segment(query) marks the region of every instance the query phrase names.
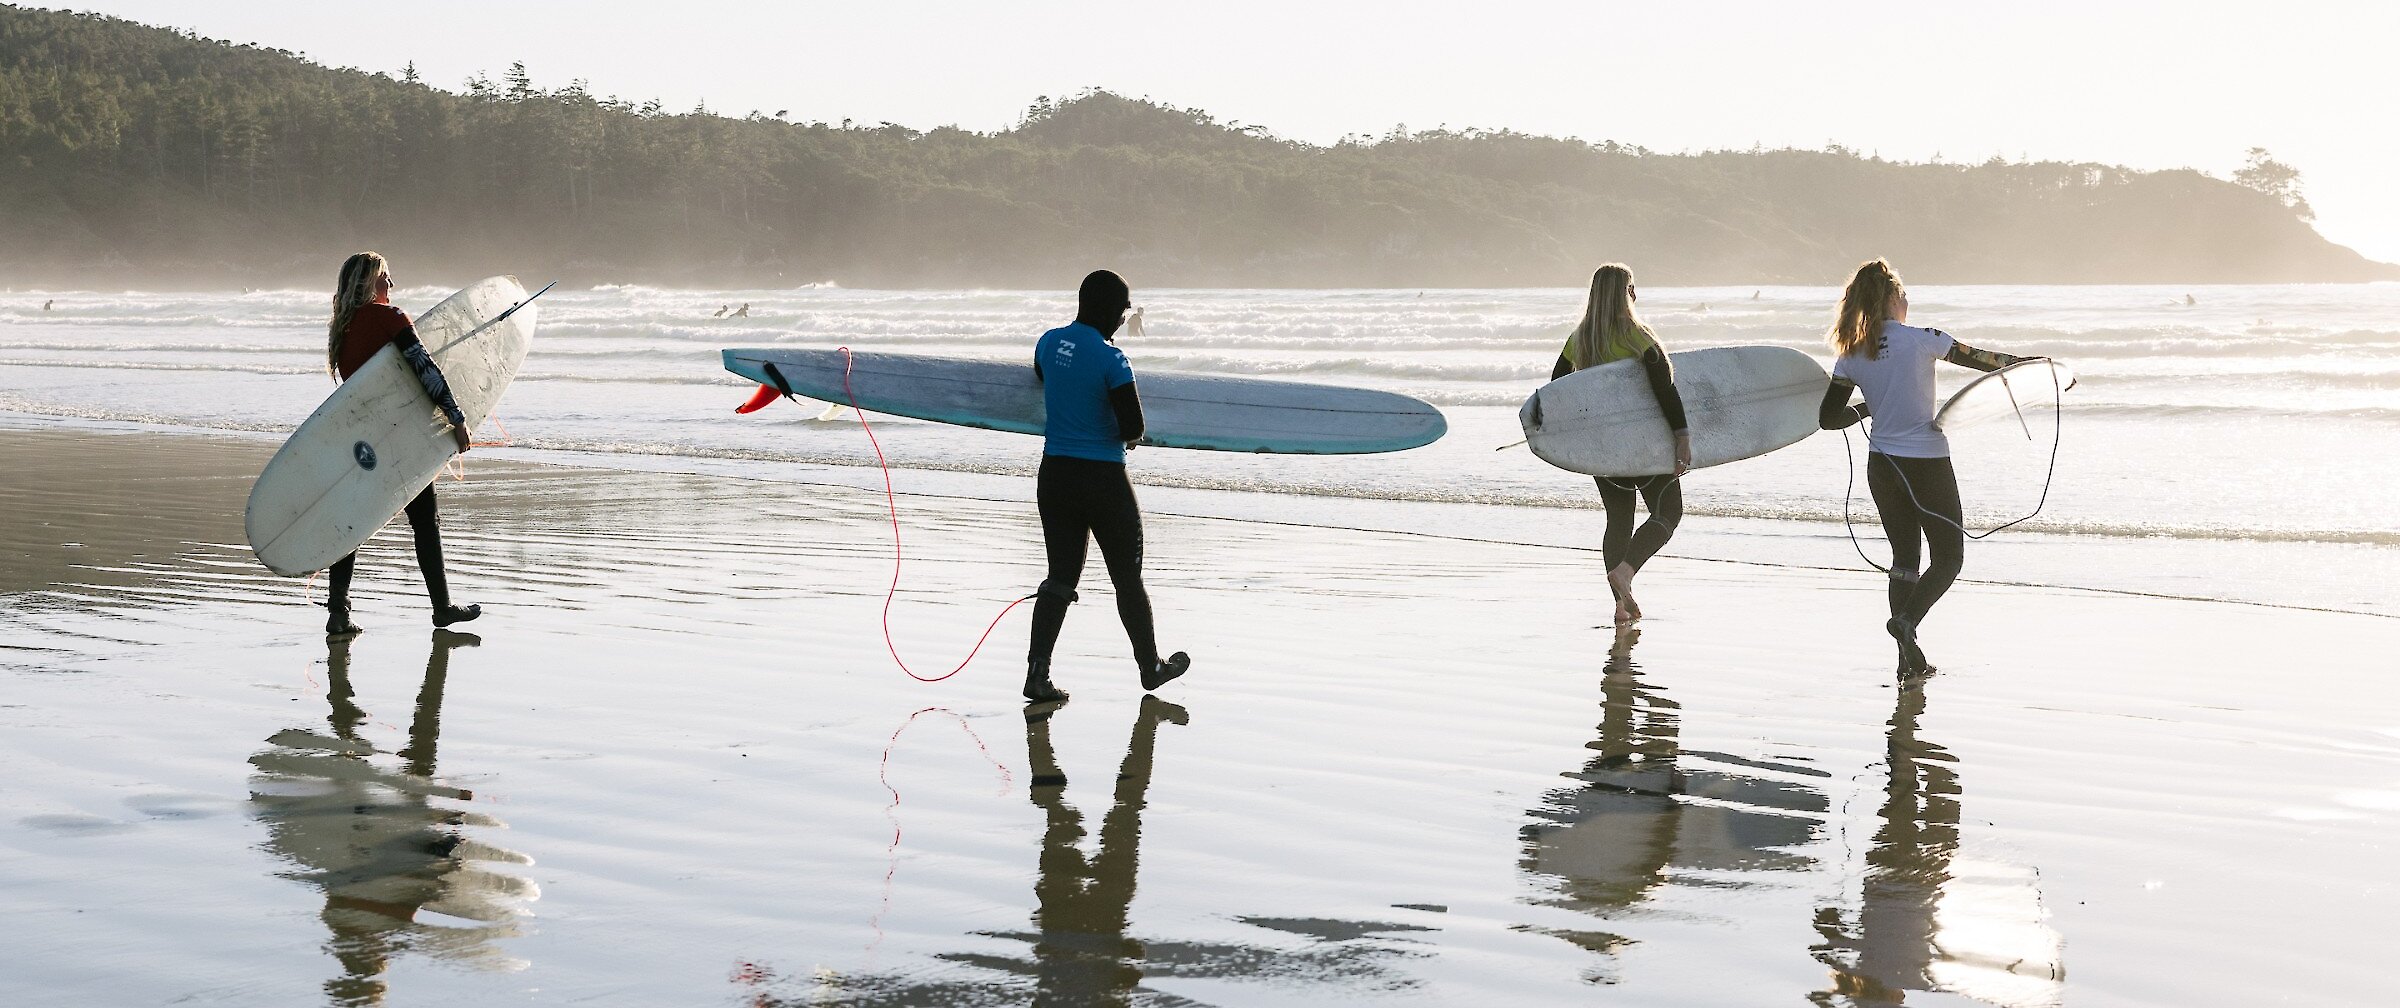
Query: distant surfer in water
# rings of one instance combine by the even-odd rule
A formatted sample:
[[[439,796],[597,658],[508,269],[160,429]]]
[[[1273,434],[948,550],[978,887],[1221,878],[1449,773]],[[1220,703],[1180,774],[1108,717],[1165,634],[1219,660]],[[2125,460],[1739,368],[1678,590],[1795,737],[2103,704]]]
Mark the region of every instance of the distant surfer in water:
[[[1583,318],[1572,332],[1553,369],[1552,380],[1583,369],[1622,360],[1638,360],[1674,441],[1674,474],[1634,478],[1594,477],[1608,515],[1602,545],[1607,580],[1615,601],[1614,622],[1621,626],[1642,618],[1642,611],[1632,592],[1633,577],[1670,539],[1683,516],[1679,479],[1689,470],[1692,459],[1690,434],[1670,364],[1654,333],[1635,311],[1636,289],[1628,266],[1610,262],[1595,271]],[[1637,529],[1634,524],[1636,494],[1651,514]]]
[[[386,345],[394,346],[450,425],[452,437],[460,453],[468,450],[471,434],[442,374],[416,336],[410,316],[388,302],[393,283],[385,258],[373,251],[351,255],[341,267],[333,304],[327,351],[328,369],[344,382]],[[419,565],[433,606],[432,621],[438,628],[473,620],[480,616],[480,605],[453,606],[448,592],[433,488],[430,484],[404,507],[412,531]],[[328,634],[353,634],[361,629],[351,622],[348,592],[356,559],[355,551],[329,568]]]
[[[1151,607],[1141,577],[1143,538],[1139,508],[1125,468],[1125,453],[1143,438],[1144,423],[1133,372],[1123,352],[1110,341],[1131,310],[1129,286],[1112,271],[1098,270],[1082,280],[1076,322],[1044,333],[1035,347],[1035,376],[1043,387],[1047,413],[1044,450],[1037,481],[1037,499],[1049,566],[1033,612],[1025,698],[1034,702],[1064,701],[1068,695],[1051,684],[1051,656],[1086,561],[1088,541],[1097,540],[1115,592],[1118,612],[1131,643],[1144,691],[1153,690],[1186,672],[1191,659],[1181,651],[1162,661],[1158,655]]]
[[[1906,326],[1910,304],[1903,284],[1883,258],[1862,263],[1845,291],[1831,339],[1838,358],[1820,413],[1821,428],[1844,429],[1871,415],[1867,480],[1893,553],[1887,588],[1889,615],[1886,628],[1898,645],[1902,678],[1933,672],[1917,642],[1917,629],[1962,569],[1965,534],[1961,500],[1946,436],[1931,425],[1935,414],[1934,362],[1941,360],[1987,373],[2022,359],[1969,346],[1939,330]],[[1922,547],[1930,547],[1930,564],[1919,574]],[[1853,389],[1863,394],[1864,403],[1851,403]]]

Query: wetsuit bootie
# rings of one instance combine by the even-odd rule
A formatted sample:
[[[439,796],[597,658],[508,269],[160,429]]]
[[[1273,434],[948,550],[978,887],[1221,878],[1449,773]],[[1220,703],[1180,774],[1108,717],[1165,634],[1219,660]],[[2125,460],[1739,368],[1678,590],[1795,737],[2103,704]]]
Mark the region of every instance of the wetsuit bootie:
[[[328,592],[325,604],[329,611],[326,631],[329,637],[359,633],[361,629],[350,620],[350,607],[348,593],[354,570],[354,557],[347,557],[328,568]]]
[[[1190,659],[1187,653],[1178,651],[1164,661],[1154,663],[1141,673],[1141,682],[1145,691],[1155,690],[1185,673],[1190,665]]]
[[[1886,629],[1899,645],[1904,674],[1920,674],[1927,669],[1926,658],[1917,642],[1915,625],[1903,617],[1895,616],[1887,620]]]
[[[1048,659],[1031,659],[1029,663],[1022,694],[1029,703],[1059,703],[1068,700],[1069,694],[1055,687],[1050,680],[1050,663]]]
[[[448,627],[454,624],[472,621],[480,617],[481,612],[479,604],[471,604],[463,607],[444,604],[435,608],[432,618],[434,625],[438,628]]]

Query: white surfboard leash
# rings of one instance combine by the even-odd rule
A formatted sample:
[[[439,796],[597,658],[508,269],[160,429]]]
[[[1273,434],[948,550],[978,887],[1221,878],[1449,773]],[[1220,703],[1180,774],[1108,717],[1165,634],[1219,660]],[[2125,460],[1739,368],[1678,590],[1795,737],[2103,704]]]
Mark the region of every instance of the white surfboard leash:
[[[2056,464],[2063,435],[2063,392],[2054,358],[2038,356],[2021,359],[2049,361],[2053,366],[2045,369],[2050,375],[2053,386],[2053,442],[2050,449],[2043,487],[2034,508],[2026,514],[1979,533],[1966,529],[1962,523],[1926,509],[1915,494],[1905,475],[1894,464],[1894,473],[1920,515],[1957,529],[1968,539],[1978,541],[2031,519],[2042,512],[2054,482]],[[1857,465],[1850,441],[1849,429],[1845,426],[1843,433],[1848,474],[1845,490],[1843,516],[1846,533],[1861,559],[1879,572],[1890,574],[1890,568],[1876,563],[1865,552],[1856,535],[1851,506],[1856,484]],[[2000,379],[2015,414],[2028,439],[2032,440],[2032,433],[2005,374]]]

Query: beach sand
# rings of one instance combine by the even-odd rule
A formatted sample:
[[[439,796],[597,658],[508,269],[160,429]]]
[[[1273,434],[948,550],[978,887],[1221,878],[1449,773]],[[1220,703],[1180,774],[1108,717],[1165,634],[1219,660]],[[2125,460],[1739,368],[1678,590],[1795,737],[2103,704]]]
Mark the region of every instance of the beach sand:
[[[1164,647],[1193,653],[1193,673],[1144,700],[1096,561],[1067,624],[1056,675],[1073,702],[1030,719],[1018,698],[1026,609],[955,679],[920,684],[892,665],[881,629],[891,535],[875,470],[794,464],[678,473],[538,464],[483,451],[439,495],[457,597],[487,606],[468,634],[432,633],[402,524],[361,555],[356,639],[328,643],[308,582],[269,576],[242,544],[241,507],[272,440],[16,419],[0,430],[0,916],[0,1004],[64,1004],[1221,1004],[1784,1004],[2207,1005],[2384,1003],[2400,916],[2388,846],[2400,813],[2400,714],[2390,677],[2400,626],[2392,617],[1972,582],[1956,588],[1924,630],[1938,676],[1896,689],[1877,575],[1842,569],[1838,534],[1695,519],[1643,579],[1639,640],[1614,635],[1595,553],[1600,517],[1590,512],[1329,502],[1147,489],[1150,581]],[[919,672],[948,670],[996,613],[1041,577],[1030,479],[898,471],[907,564],[891,637]],[[1970,551],[1970,577],[1990,580],[2168,545],[2032,539]]]

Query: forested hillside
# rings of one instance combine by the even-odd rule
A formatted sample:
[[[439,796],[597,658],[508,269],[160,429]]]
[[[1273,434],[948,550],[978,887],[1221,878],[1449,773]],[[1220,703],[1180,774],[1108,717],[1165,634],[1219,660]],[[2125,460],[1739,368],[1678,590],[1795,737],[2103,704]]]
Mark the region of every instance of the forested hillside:
[[[2400,277],[2318,236],[2288,175],[2228,182],[2187,170],[2151,172],[2069,163],[1900,164],[1845,151],[1762,150],[1675,154],[1498,131],[1401,131],[1319,147],[1217,122],[1207,114],[1101,92],[1034,102],[1016,128],[993,134],[678,112],[592,95],[580,83],[545,91],[518,70],[453,92],[423,81],[321,67],[294,55],[91,15],[0,6],[0,285],[253,285],[326,282],[342,254],[369,246],[392,254],[413,281],[456,280],[502,271],[582,283],[1067,287],[1088,268],[1108,265],[1147,286],[1575,286],[1602,260],[1631,261],[1647,283],[1838,283],[1860,258],[1890,255],[1915,282],[2250,282]]]

